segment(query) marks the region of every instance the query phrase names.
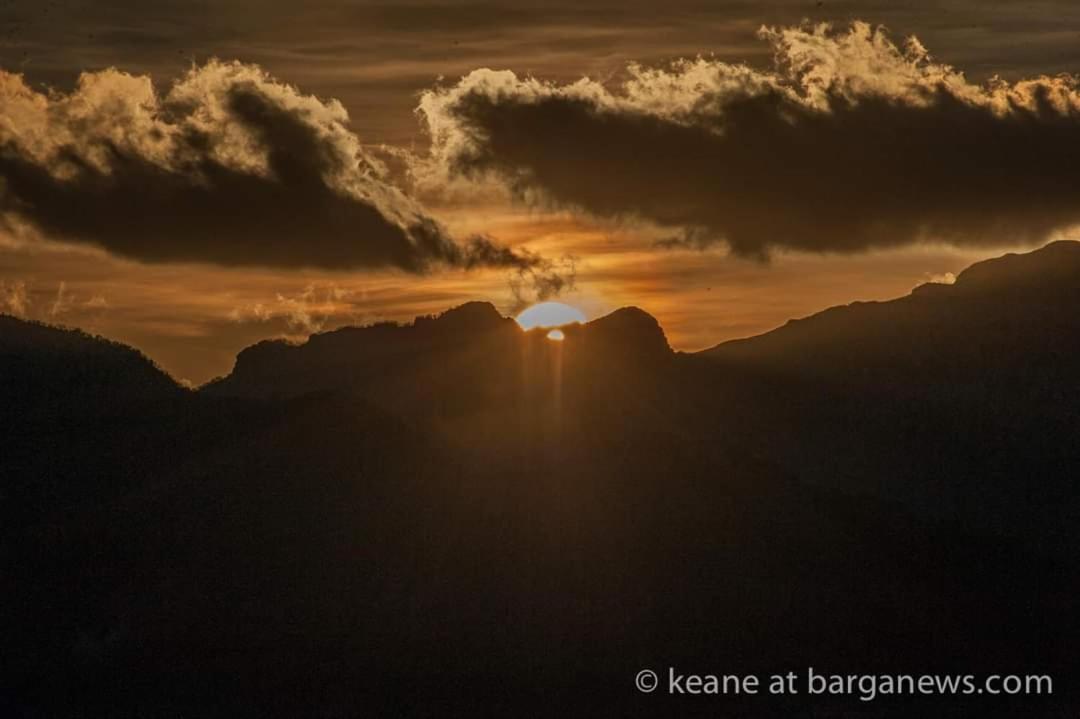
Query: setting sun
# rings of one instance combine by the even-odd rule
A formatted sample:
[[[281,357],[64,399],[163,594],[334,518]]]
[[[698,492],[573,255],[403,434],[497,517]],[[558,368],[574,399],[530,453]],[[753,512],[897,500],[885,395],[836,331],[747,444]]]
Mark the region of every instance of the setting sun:
[[[586,322],[586,317],[579,309],[563,303],[555,302],[543,302],[527,308],[516,317],[517,323],[525,330],[536,328],[552,328],[575,323],[579,324]],[[562,339],[562,337],[553,337],[549,334],[550,339]]]

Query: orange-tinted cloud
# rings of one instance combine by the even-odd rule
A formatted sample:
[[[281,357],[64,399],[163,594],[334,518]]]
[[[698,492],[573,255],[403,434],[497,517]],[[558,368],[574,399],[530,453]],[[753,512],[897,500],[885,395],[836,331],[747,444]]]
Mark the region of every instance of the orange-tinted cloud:
[[[436,182],[454,178],[497,179],[526,201],[580,209],[601,217],[642,218],[678,232],[664,244],[700,247],[723,240],[737,254],[762,257],[777,249],[840,252],[892,247],[928,240],[981,247],[1035,243],[1080,220],[1080,89],[1072,77],[1043,77],[1011,83],[998,80],[977,86],[952,67],[934,62],[915,37],[898,46],[879,28],[858,22],[842,32],[825,25],[761,30],[778,57],[772,72],[700,58],[660,68],[629,67],[629,79],[614,89],[586,78],[571,84],[550,83],[509,73],[477,69],[455,85],[426,92],[419,107],[433,141],[431,156],[417,166],[418,176]]]
[[[191,70],[160,97],[149,79],[112,70],[83,74],[74,92],[44,94],[30,89],[19,76],[0,72],[0,102],[5,108],[0,130],[0,223],[28,222],[50,238],[98,245],[111,253],[144,261],[198,261],[230,266],[350,268],[395,268],[418,274],[439,266],[513,268],[546,285],[552,267],[534,255],[500,246],[480,235],[459,244],[420,205],[389,182],[386,171],[347,127],[348,117],[340,102],[321,100],[278,82],[254,66],[214,61]]]

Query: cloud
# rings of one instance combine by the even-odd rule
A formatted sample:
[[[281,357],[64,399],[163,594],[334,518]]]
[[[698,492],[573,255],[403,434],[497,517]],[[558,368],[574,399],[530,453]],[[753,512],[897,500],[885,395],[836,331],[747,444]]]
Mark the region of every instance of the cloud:
[[[6,313],[21,318],[27,318],[30,312],[31,301],[28,294],[25,282],[20,280],[8,281],[0,280],[0,313]]]
[[[230,311],[228,317],[232,322],[257,322],[264,323],[281,320],[290,333],[305,336],[321,331],[331,319],[356,321],[358,317],[352,298],[353,292],[333,284],[322,284],[310,283],[301,291],[293,294],[277,293],[272,301],[252,303],[237,307]]]
[[[951,285],[956,283],[956,275],[952,272],[945,272],[943,273],[925,273],[924,277],[926,283],[935,284],[942,284]]]
[[[303,94],[251,65],[213,61],[192,69],[161,95],[148,78],[111,70],[82,74],[72,93],[39,92],[28,87],[21,76],[0,72],[0,222],[11,227],[26,221],[50,237],[100,246],[112,253],[148,262],[195,261],[231,266],[350,268],[395,268],[420,274],[436,267],[502,267],[524,272],[540,265],[543,259],[502,247],[482,236],[458,244],[413,200],[388,181],[385,167],[366,151],[348,127],[348,115],[340,103]]]
[[[60,280],[54,293],[40,287],[34,287],[23,280],[0,280],[0,313],[5,313],[24,319],[35,319],[48,322],[61,321],[66,315],[81,314],[84,319],[109,309],[108,301],[102,295],[93,295],[83,301],[78,294],[70,292],[67,281]],[[47,298],[51,295],[52,299],[44,303],[34,301],[34,296]]]
[[[57,292],[54,300],[49,309],[48,314],[49,318],[56,318],[70,311],[73,303],[73,299],[67,289],[67,283],[61,280],[58,285]]]
[[[775,69],[766,72],[704,58],[677,61],[660,69],[631,65],[625,82],[611,86],[585,78],[571,84],[556,84],[485,69],[473,71],[455,84],[424,92],[417,110],[432,140],[431,153],[413,168],[421,183],[498,180],[524,202],[567,207],[603,217],[644,220],[676,231],[662,246],[699,248],[723,241],[738,255],[762,257],[779,248],[824,252],[852,252],[929,241],[978,246],[1039,242],[1058,229],[1080,222],[1080,98],[1076,79],[1064,76],[974,84],[953,67],[935,62],[915,37],[896,44],[883,28],[860,22],[839,30],[827,25],[761,29],[758,34],[775,51]]]
[[[510,312],[516,314],[535,302],[543,302],[575,288],[577,273],[577,259],[572,256],[566,256],[557,262],[545,262],[536,266],[519,270],[508,282],[514,299]]]

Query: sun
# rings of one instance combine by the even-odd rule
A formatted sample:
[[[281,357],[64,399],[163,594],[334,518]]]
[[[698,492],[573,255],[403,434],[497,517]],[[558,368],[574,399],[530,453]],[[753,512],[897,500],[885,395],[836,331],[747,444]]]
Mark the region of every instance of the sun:
[[[580,324],[586,321],[585,315],[577,308],[558,302],[542,302],[528,308],[522,312],[515,318],[517,322],[523,329],[528,330],[536,328],[554,328],[570,324]]]

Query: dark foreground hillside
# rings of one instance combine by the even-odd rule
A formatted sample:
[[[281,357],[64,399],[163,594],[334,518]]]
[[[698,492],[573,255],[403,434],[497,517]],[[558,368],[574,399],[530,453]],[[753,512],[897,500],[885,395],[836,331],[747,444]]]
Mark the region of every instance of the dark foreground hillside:
[[[241,352],[234,373],[196,392],[183,391],[133,351],[73,333],[3,318],[0,327],[1,441],[0,566],[6,581],[0,711],[10,716],[384,716],[1065,717],[1080,709],[1075,645],[1080,633],[1076,513],[1078,297],[1080,264],[1074,244],[973,267],[953,287],[929,287],[897,302],[836,309],[769,334],[693,357],[671,352],[655,319],[632,308],[566,331],[562,344],[522,331],[488,305],[475,303],[409,325],[349,328],[315,336],[304,346],[265,342]],[[703,674],[846,673],[1049,674],[1055,679],[1052,697],[670,697],[633,688],[639,669]]]

